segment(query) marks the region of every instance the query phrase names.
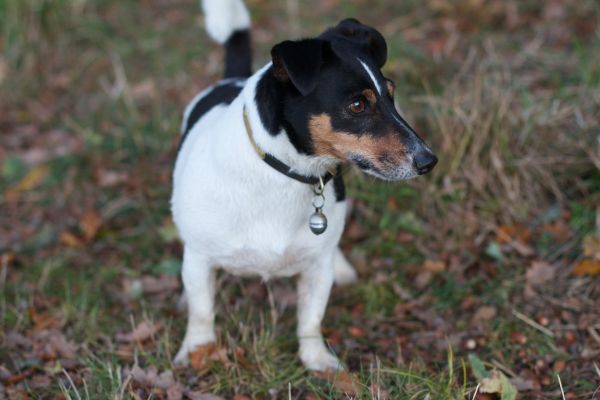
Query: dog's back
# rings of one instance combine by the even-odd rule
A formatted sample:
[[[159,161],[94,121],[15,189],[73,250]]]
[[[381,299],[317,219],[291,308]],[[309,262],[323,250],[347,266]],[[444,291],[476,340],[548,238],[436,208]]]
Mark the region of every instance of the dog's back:
[[[195,97],[188,105],[184,112],[181,128],[182,139],[180,145],[184,142],[192,127],[205,115],[217,105],[229,105],[240,93],[246,80],[252,73],[252,57],[250,31],[250,19],[247,9],[241,0],[205,0],[202,2],[205,18],[207,31],[214,40],[224,46],[225,52],[225,65],[223,79],[215,85],[208,88]]]

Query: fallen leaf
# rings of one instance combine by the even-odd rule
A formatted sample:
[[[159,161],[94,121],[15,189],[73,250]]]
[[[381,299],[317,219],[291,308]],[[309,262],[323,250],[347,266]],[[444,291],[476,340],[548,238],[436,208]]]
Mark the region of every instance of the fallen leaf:
[[[514,331],[510,333],[509,337],[511,341],[511,342],[523,345],[527,343],[528,340],[526,335],[521,332],[518,332]]]
[[[432,273],[437,273],[442,272],[446,269],[446,265],[443,261],[439,261],[427,260],[423,263],[423,268],[427,271],[431,272]]]
[[[190,366],[203,374],[212,362],[221,361],[225,366],[230,364],[226,354],[226,350],[219,347],[216,343],[212,342],[198,347],[192,352],[189,355]]]
[[[150,294],[154,294],[169,293],[177,291],[180,287],[179,278],[169,275],[162,275],[159,277],[148,275],[141,278],[141,280],[143,293]]]
[[[477,355],[473,354],[468,354],[468,358],[473,374],[478,381],[480,381],[488,377],[489,373],[485,367],[485,366],[481,360]]]
[[[39,312],[32,308],[29,311],[30,316],[34,324],[33,331],[40,331],[45,330],[51,328],[57,328],[62,326],[63,322],[61,319],[50,313],[44,312]]]
[[[16,185],[15,190],[20,191],[27,191],[32,189],[40,184],[46,177],[48,175],[49,169],[48,165],[44,164],[43,165],[39,165],[29,170],[29,171],[21,181]]]
[[[210,393],[204,393],[196,391],[186,391],[185,394],[191,400],[225,400],[221,397]]]
[[[590,260],[586,259],[582,260],[575,265],[573,269],[573,273],[578,276],[592,276],[600,274],[600,261],[596,260]]]
[[[485,394],[496,394],[500,395],[501,400],[515,400],[517,396],[517,390],[514,385],[510,382],[506,376],[496,369],[490,372],[489,377],[482,379],[479,388],[479,392]]]
[[[133,383],[138,387],[149,389],[158,388],[165,392],[168,400],[182,400],[185,390],[182,384],[176,381],[171,370],[166,370],[159,374],[157,368],[153,365],[147,368],[146,370],[137,365],[129,370],[125,369],[125,375],[130,376]]]
[[[583,250],[584,256],[591,258],[595,260],[600,260],[600,237],[593,235],[586,235],[583,240]]]
[[[556,270],[553,266],[543,261],[533,261],[531,265],[527,270],[526,275],[525,297],[529,298],[533,298],[536,294],[534,290],[537,287],[539,287],[550,281],[554,279]]]
[[[496,307],[492,306],[480,306],[476,311],[473,316],[472,321],[473,324],[479,324],[483,322],[487,322],[493,319],[497,315],[497,311]]]
[[[360,382],[356,374],[352,374],[345,371],[312,371],[313,376],[327,381],[332,384],[334,389],[339,392],[349,396],[357,396],[360,392]]]
[[[67,359],[74,359],[76,356],[76,352],[77,348],[75,344],[67,340],[61,332],[57,330],[45,330],[34,333],[32,336],[33,343],[32,348],[35,355],[41,359],[46,360],[54,360],[58,358]]]
[[[508,225],[504,224],[499,227],[496,232],[496,242],[500,244],[507,244],[514,241],[525,243],[530,239],[532,231],[520,224],[516,224]]]
[[[62,243],[70,247],[76,247],[82,244],[82,240],[77,236],[70,232],[66,231],[61,233],[60,238],[61,243]]]
[[[356,338],[362,338],[366,336],[366,333],[364,328],[360,326],[355,325],[350,327],[349,326],[349,331],[350,335]]]
[[[161,322],[153,323],[149,321],[145,320],[140,323],[134,328],[132,332],[126,333],[117,333],[115,337],[118,341],[123,342],[131,343],[136,342],[143,342],[151,338],[162,329],[164,324]]]
[[[539,390],[540,388],[540,384],[536,381],[534,379],[530,379],[524,378],[518,376],[510,379],[510,383],[514,386],[516,390],[520,392],[522,391],[526,391]]]
[[[102,224],[102,218],[95,209],[87,209],[83,214],[79,222],[81,228],[83,232],[83,235],[86,241],[91,240],[95,236],[99,229]]]

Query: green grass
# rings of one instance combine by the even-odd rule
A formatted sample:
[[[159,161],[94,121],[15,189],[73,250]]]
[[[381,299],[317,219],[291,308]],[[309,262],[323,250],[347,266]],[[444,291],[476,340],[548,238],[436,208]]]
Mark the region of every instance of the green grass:
[[[593,233],[600,178],[587,149],[594,148],[600,104],[598,6],[591,0],[569,6],[559,21],[545,19],[541,2],[518,2],[522,23],[512,28],[490,7],[478,8],[469,1],[435,2],[397,2],[337,1],[299,8],[299,15],[289,15],[284,2],[249,1],[254,20],[256,66],[266,63],[269,47],[290,35],[287,22],[297,20],[300,36],[312,36],[340,18],[353,15],[381,29],[388,40],[390,53],[385,72],[397,82],[396,99],[411,122],[431,142],[441,159],[432,175],[406,184],[378,182],[354,172],[348,173],[348,193],[354,201],[350,224],[360,227],[344,237],[341,246],[362,275],[359,284],[333,291],[323,328],[332,348],[359,377],[360,398],[377,398],[377,387],[394,399],[470,399],[477,384],[467,361],[468,353],[541,383],[539,390],[524,393],[522,398],[556,398],[555,360],[568,362],[560,377],[573,398],[589,398],[599,383],[590,361],[579,356],[599,349],[585,328],[575,327],[575,343],[565,344],[565,332],[583,316],[597,316],[598,277],[576,278],[569,269],[581,255],[581,237]],[[0,251],[0,397],[56,398],[161,398],[165,394],[132,385],[124,371],[135,364],[167,371],[185,329],[185,315],[176,311],[178,292],[142,294],[139,284],[144,277],[178,274],[181,251],[169,219],[170,174],[176,152],[181,111],[194,94],[221,75],[221,51],[203,34],[196,2],[121,2],[114,0],[0,0],[0,68],[7,66],[3,80],[0,72]],[[341,398],[334,383],[315,378],[303,368],[296,356],[295,307],[282,300],[295,287],[292,280],[270,282],[268,291],[259,281],[222,276],[216,329],[228,363],[216,362],[202,376],[189,369],[175,370],[175,379],[186,387],[231,398],[235,393],[257,398],[299,398]],[[33,337],[38,314],[49,316],[66,338],[77,345],[77,366],[36,358],[36,349],[8,346],[10,333]],[[525,271],[534,259],[548,260],[558,266],[557,278],[542,293],[571,308],[548,303],[545,298],[524,299]],[[517,223],[532,228],[531,256],[495,242],[498,226]],[[149,343],[126,346],[115,337],[145,319],[165,324]],[[93,238],[69,246],[61,234],[83,235],[82,215],[94,209],[103,221]],[[512,315],[513,308],[537,320],[549,319],[557,336],[550,338]],[[4,372],[50,376],[50,383],[36,388],[31,376],[15,384],[6,384]],[[494,305],[498,315],[481,325],[471,321],[478,307]],[[569,227],[569,238],[556,238],[543,224],[562,222]],[[450,51],[434,55],[435,41],[453,36],[458,41]],[[447,269],[424,278],[423,261],[443,261]],[[41,166],[49,170],[26,190],[16,190]],[[522,331],[528,342],[516,343],[510,334]],[[363,335],[353,335],[351,327],[363,327]],[[39,149],[43,159],[32,157],[30,149]],[[574,29],[592,23],[586,32]]]

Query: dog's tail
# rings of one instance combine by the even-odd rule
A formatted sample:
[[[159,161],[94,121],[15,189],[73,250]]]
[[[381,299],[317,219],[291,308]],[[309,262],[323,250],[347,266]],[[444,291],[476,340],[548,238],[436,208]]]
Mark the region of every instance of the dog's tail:
[[[216,41],[225,46],[225,67],[224,78],[247,77],[251,75],[251,66],[252,60],[251,53],[250,30],[250,15],[245,5],[242,0],[202,0],[202,4],[205,16],[205,23],[208,34]]]

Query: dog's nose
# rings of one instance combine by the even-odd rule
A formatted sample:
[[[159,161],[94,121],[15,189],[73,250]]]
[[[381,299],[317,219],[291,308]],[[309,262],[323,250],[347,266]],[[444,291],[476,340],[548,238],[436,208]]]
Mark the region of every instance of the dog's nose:
[[[427,150],[417,152],[413,160],[413,164],[419,175],[425,174],[431,171],[437,163],[438,161],[437,157],[431,152]]]

